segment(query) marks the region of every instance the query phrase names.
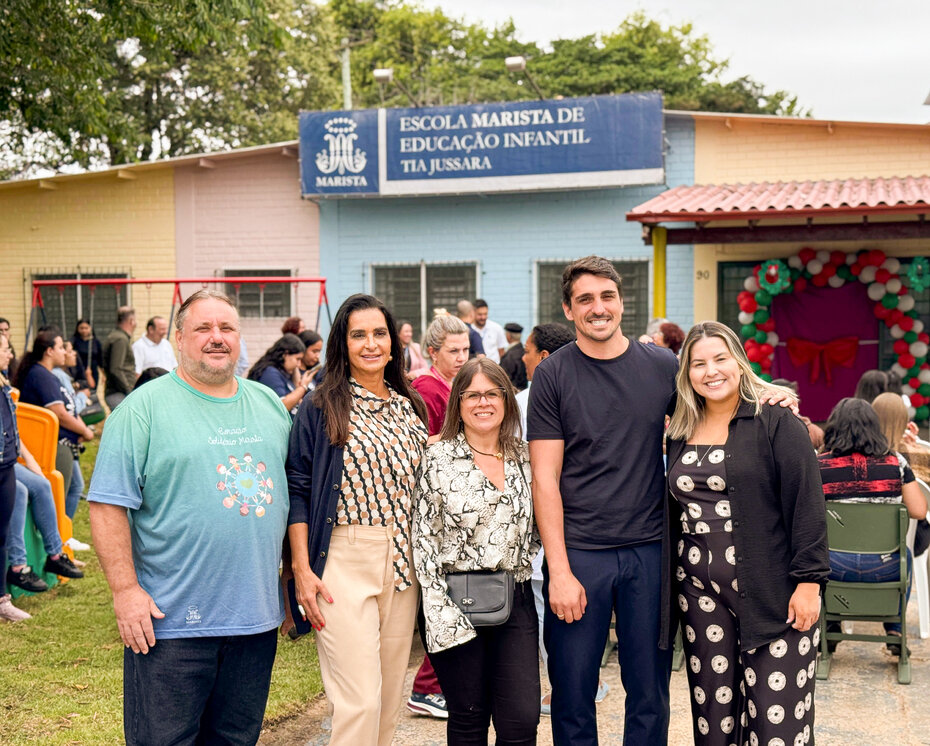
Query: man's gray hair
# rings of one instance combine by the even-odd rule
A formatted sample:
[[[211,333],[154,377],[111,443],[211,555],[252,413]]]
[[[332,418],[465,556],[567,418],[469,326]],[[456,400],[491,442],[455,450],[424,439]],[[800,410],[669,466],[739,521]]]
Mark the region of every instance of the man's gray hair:
[[[670,323],[668,319],[664,318],[654,318],[648,322],[645,332],[645,334],[651,337],[660,331],[661,324]]]
[[[186,299],[181,305],[176,316],[176,325],[179,330],[182,329],[190,308],[195,303],[202,300],[211,299],[215,299],[226,303],[236,311],[236,306],[232,299],[226,294],[220,291],[208,288],[204,288],[195,292]]]
[[[120,306],[117,311],[117,325],[121,325],[127,322],[132,317],[135,315],[135,309],[129,306]]]

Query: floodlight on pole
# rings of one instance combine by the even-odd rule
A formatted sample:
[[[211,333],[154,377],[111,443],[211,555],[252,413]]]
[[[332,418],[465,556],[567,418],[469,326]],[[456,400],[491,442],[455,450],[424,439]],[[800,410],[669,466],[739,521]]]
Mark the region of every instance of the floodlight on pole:
[[[505,66],[508,71],[513,72],[520,72],[531,85],[540,100],[546,98],[527,69],[527,62],[525,56],[519,55],[505,58]]]
[[[393,83],[410,101],[415,108],[420,108],[421,105],[408,89],[398,80],[394,78],[394,73],[393,68],[375,68],[372,73],[375,80],[379,85],[389,85]]]

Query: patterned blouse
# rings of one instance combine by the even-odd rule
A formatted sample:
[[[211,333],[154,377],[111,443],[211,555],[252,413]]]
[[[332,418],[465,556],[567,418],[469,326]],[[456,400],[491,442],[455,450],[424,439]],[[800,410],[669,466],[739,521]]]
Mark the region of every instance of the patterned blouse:
[[[532,499],[529,487],[531,477],[527,445],[521,444],[519,460],[505,460],[505,489],[502,493],[485,475],[475,461],[462,433],[454,439],[441,441],[427,447],[415,497],[414,564],[422,588],[428,652],[433,653],[464,643],[475,637],[475,629],[448,595],[444,573],[477,570],[507,570],[513,572],[516,582],[524,582],[531,577],[533,559],[541,545],[534,525]]]
[[[410,534],[412,496],[428,430],[417,416],[410,401],[389,387],[390,398],[384,401],[350,378],[353,401],[350,417],[350,432],[344,452],[343,476],[336,525],[393,526],[395,591],[401,591],[412,585],[411,569],[407,562]]]

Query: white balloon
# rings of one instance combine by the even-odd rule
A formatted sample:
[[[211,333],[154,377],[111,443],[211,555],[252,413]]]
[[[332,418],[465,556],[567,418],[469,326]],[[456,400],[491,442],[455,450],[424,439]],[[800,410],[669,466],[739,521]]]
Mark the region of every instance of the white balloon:
[[[909,396],[915,393],[915,389],[908,384],[902,384],[902,393],[907,396]]]
[[[846,282],[840,275],[834,275],[829,277],[827,282],[830,287],[837,288],[842,287]]]
[[[918,377],[921,383],[930,383],[930,369],[924,369],[919,372]]]
[[[913,331],[918,334],[924,330],[924,324],[920,319],[916,319],[912,328],[912,332]],[[899,303],[900,305],[900,298]]]
[[[753,313],[741,311],[738,316],[739,321],[743,325],[751,324],[754,320],[754,315]]]
[[[896,362],[891,366],[891,370],[896,373],[899,378],[903,378],[908,370]]]
[[[754,276],[751,275],[745,279],[744,284],[744,289],[750,292],[756,293],[759,289],[759,286]]]
[[[897,308],[903,312],[909,311],[913,309],[915,305],[915,298],[911,295],[903,295],[899,296]]]
[[[816,259],[820,261],[823,264],[827,264],[830,259],[830,252],[822,249],[816,252]]]
[[[812,276],[816,276],[822,271],[823,267],[823,263],[817,259],[813,259],[807,263],[806,267],[808,271]]]
[[[849,253],[846,257],[846,264],[851,265],[856,262],[858,258],[858,254],[854,253]]]
[[[901,264],[899,260],[893,257],[889,257],[882,263],[881,267],[886,269],[893,274],[897,274],[900,270]]]
[[[798,255],[795,255],[787,259],[787,263],[789,267],[797,269],[801,269],[803,267],[803,263]]]
[[[895,339],[902,339],[905,333],[903,329],[897,324],[896,324],[889,329],[891,337]]]
[[[875,281],[875,276],[878,269],[873,265],[866,265],[862,270],[859,276],[860,281],[864,283],[870,284]]]
[[[916,358],[922,358],[926,356],[928,352],[928,346],[926,343],[919,341],[915,341],[909,347],[910,353]]]
[[[891,278],[885,283],[888,291],[895,294],[902,288],[902,283],[900,279],[896,278]]]
[[[875,282],[868,286],[867,293],[868,297],[873,301],[878,302],[886,295],[886,288],[883,283]]]
[[[768,332],[767,335],[766,343],[774,347],[778,345],[779,341],[778,335],[774,332]]]
[[[912,406],[908,407],[908,411],[909,419],[913,420],[915,418],[916,414],[916,409]]]

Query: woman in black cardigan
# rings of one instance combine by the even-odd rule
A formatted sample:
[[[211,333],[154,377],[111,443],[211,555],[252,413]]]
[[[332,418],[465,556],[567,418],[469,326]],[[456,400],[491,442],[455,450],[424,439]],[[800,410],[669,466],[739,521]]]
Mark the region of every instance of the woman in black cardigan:
[[[668,430],[668,478],[672,517],[681,516],[671,550],[677,555],[677,601],[682,615],[696,744],[767,743],[813,743],[813,695],[821,585],[829,574],[824,506],[818,464],[804,425],[789,409],[759,405],[761,395],[771,387],[755,375],[735,333],[718,322],[704,322],[691,328],[683,345],[677,383],[677,405]]]

